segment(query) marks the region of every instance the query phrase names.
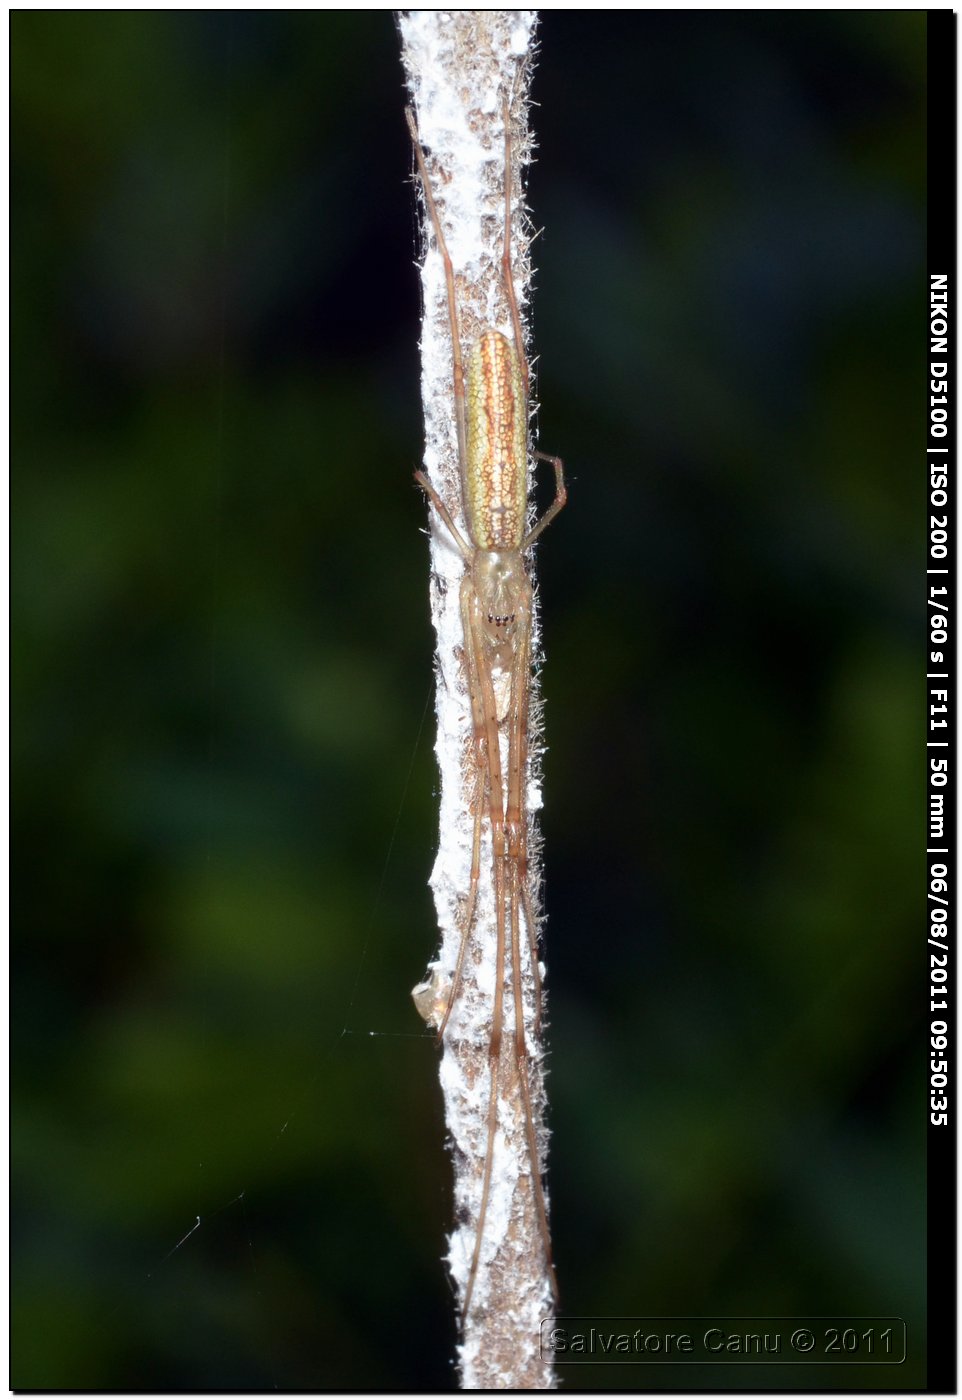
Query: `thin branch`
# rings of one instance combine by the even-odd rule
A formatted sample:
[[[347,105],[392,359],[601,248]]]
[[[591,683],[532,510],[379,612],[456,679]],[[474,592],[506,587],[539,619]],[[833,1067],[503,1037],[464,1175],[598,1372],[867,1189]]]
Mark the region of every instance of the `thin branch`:
[[[500,278],[504,147],[502,108],[507,99],[515,138],[513,220],[515,287],[525,322],[530,282],[529,227],[521,196],[521,170],[531,155],[526,116],[536,14],[529,11],[403,12],[399,18],[407,81],[454,268],[463,345],[468,348],[483,327],[493,326],[513,336]],[[517,1074],[501,1073],[490,1197],[474,1294],[458,1354],[464,1389],[553,1388],[552,1366],[540,1356],[541,1324],[552,1315],[550,1284],[539,1228],[526,1135],[523,1101]],[[431,528],[431,611],[437,637],[437,753],[441,777],[440,842],[432,880],[442,942],[429,979],[414,991],[422,1016],[443,1007],[458,953],[471,868],[475,769],[470,752],[472,725],[466,682],[459,588],[464,562],[445,529]],[[477,1232],[487,1136],[489,1040],[496,975],[496,940],[490,838],[487,832],[478,902],[462,987],[444,1042],[440,1073],[455,1170],[455,1225],[447,1258],[460,1301],[464,1299]],[[442,260],[424,229],[422,383],[426,430],[424,469],[464,534],[465,528],[459,475],[451,344]],[[542,1156],[546,1150],[542,1048],[530,1023],[527,1030],[535,1129]],[[540,806],[540,706],[533,694],[527,804],[529,814]],[[539,845],[530,831],[531,888],[540,888]],[[505,1035],[503,1068],[511,1051]],[[532,654],[538,656],[537,619]]]

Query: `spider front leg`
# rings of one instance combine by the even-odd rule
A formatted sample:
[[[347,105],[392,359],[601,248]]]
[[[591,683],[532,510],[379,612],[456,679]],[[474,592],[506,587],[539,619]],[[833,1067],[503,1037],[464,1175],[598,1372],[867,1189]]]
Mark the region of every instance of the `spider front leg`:
[[[530,689],[532,589],[526,576],[518,591],[511,676],[511,699],[508,717],[509,750],[506,813],[506,871],[510,893],[509,897],[514,1018],[515,1064],[522,1101],[534,1204],[553,1297],[557,1304],[558,1294],[542,1180],[540,1152],[535,1131],[530,1085],[521,955],[521,912],[524,908],[533,992],[536,1034],[540,1033],[541,993],[536,930],[528,881],[527,858],[528,815],[527,806],[529,695]]]
[[[474,1245],[462,1307],[462,1322],[468,1317],[479,1266],[490,1197],[498,1110],[498,1079],[501,1060],[506,951],[506,875],[507,847],[498,711],[492,675],[490,648],[485,626],[484,610],[471,573],[462,580],[461,601],[468,680],[471,701],[476,754],[478,759],[479,783],[486,791],[492,850],[493,888],[496,934],[496,969],[493,1006],[488,1044],[489,1089],[483,1173]],[[474,848],[469,914],[473,918],[480,867],[480,823],[483,803],[475,811]],[[464,924],[451,1002],[458,988],[470,931],[470,922]]]
[[[472,861],[458,954],[446,1008],[438,1030],[437,1039],[441,1043],[460,990],[464,962],[475,914],[480,878],[482,822],[486,801],[490,812],[492,800],[492,773],[490,755],[495,755],[497,791],[500,795],[500,756],[496,709],[486,709],[487,694],[482,676],[484,657],[478,651],[476,615],[480,606],[470,570],[461,581],[460,600],[467,685],[471,706],[473,732],[472,741],[475,771],[474,775]],[[489,702],[494,707],[493,690]]]
[[[528,843],[529,815],[527,809],[528,742],[530,675],[530,642],[532,595],[530,584],[525,577],[516,618],[515,654],[512,669],[511,709],[509,715],[509,774],[506,819],[512,842],[510,850],[518,872],[517,885],[527,933],[531,973],[534,990],[534,1030],[537,1037],[541,1033],[542,997],[537,924],[528,876]]]

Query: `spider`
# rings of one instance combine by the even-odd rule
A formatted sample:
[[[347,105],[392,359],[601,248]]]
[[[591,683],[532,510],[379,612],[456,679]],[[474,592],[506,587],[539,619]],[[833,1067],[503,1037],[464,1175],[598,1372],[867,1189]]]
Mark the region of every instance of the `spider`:
[[[487,1049],[489,1080],[486,1137],[481,1193],[473,1250],[461,1308],[462,1326],[469,1316],[484,1235],[494,1160],[503,1039],[508,1036],[507,1072],[515,1074],[520,1091],[535,1210],[552,1294],[557,1295],[531,1092],[524,1003],[525,973],[533,984],[535,1035],[540,1030],[541,994],[536,922],[528,872],[528,753],[533,591],[525,559],[531,546],[567,502],[562,460],[537,451],[532,455],[554,466],[554,501],[533,528],[528,529],[528,365],[513,278],[510,234],[512,145],[508,106],[504,103],[504,231],[500,273],[514,340],[493,327],[484,328],[469,349],[466,365],[462,352],[454,272],[412,110],[406,112],[428,214],[444,268],[453,365],[453,387],[462,500],[467,539],[423,470],[414,476],[465,562],[460,597],[465,671],[473,728],[474,782],[472,864],[461,924],[458,955],[446,999],[437,986],[416,989],[418,1007],[443,1041],[458,998],[478,901],[484,819],[490,833],[496,940],[496,976]],[[509,989],[514,1029],[505,1026],[505,989]],[[522,963],[522,937],[527,940],[527,958]]]

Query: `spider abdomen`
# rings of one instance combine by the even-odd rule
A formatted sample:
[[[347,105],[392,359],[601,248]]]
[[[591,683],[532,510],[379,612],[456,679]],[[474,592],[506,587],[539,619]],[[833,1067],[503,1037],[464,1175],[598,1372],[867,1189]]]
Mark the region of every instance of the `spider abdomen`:
[[[515,346],[502,333],[488,328],[476,339],[468,358],[466,378],[466,439],[465,506],[471,538],[477,548],[485,550],[519,549],[525,532],[527,505],[527,411],[521,366]]]

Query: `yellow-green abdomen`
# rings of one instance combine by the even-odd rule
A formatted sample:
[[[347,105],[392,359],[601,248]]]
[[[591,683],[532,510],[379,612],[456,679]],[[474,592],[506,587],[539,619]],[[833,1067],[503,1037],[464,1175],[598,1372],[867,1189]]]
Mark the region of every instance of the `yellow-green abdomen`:
[[[476,547],[489,551],[519,548],[524,537],[527,505],[527,408],[519,359],[513,344],[497,330],[486,330],[479,336],[468,357],[466,380],[466,411],[467,449],[465,503],[471,537]]]

